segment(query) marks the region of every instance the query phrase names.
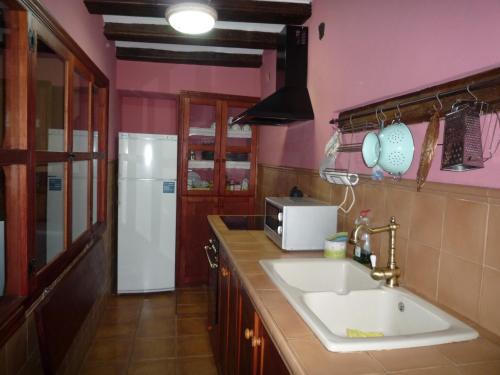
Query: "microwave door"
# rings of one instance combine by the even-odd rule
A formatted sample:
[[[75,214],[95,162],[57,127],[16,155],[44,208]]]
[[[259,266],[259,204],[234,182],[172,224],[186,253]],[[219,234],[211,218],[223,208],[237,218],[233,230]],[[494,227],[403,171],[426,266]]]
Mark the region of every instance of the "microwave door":
[[[277,228],[281,225],[280,222],[279,217],[280,211],[281,210],[269,203],[266,203],[266,207],[265,214],[266,212],[265,222],[266,226],[274,232],[277,232]]]

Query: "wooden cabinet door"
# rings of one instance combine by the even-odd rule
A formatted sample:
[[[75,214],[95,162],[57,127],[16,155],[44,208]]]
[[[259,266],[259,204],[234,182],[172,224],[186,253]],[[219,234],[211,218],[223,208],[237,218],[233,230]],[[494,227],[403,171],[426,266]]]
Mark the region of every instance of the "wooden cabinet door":
[[[226,215],[252,215],[254,212],[254,198],[244,197],[220,197],[219,200],[219,214]]]
[[[207,215],[217,214],[218,198],[214,197],[181,197],[180,230],[178,249],[176,261],[177,267],[177,287],[181,287],[197,285],[207,284],[208,280],[208,266],[204,248],[209,242],[210,232]]]
[[[288,375],[289,372],[279,353],[262,323],[259,320],[259,338],[260,340],[259,345],[260,349],[259,372],[260,375]]]
[[[230,286],[232,275],[229,266],[229,262],[222,251],[219,258],[219,294],[218,298],[219,304],[219,351],[218,355],[219,359],[219,372],[222,374],[229,374],[228,369],[228,349],[230,344],[229,341],[229,326],[232,319],[229,313],[230,305]]]
[[[239,302],[240,294],[240,283],[235,270],[231,269],[231,276],[229,286],[229,300],[228,313],[229,317],[228,338],[228,347],[227,351],[228,355],[228,360],[227,364],[228,374],[238,374],[238,347],[240,327],[240,306]]]
[[[239,333],[239,345],[238,370],[237,374],[242,375],[257,375],[258,365],[258,351],[254,349],[252,342],[255,334],[257,320],[258,318],[251,302],[246,292],[243,288],[240,288],[240,315],[241,323]]]

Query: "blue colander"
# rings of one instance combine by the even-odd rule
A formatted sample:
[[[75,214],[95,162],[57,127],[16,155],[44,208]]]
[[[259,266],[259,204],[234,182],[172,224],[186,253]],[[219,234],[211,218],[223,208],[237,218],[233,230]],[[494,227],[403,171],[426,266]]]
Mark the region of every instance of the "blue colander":
[[[394,175],[402,175],[410,168],[414,155],[414,143],[412,134],[406,124],[399,122],[386,127],[378,133],[378,137],[380,144],[380,151],[377,164],[388,173]]]

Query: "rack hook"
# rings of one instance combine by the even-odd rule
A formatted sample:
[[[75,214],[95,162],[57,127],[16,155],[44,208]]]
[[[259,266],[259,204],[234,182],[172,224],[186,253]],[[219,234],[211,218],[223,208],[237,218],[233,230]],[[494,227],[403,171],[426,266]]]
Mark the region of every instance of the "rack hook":
[[[439,111],[437,108],[435,104],[433,104],[433,107],[436,112],[438,112],[442,110],[443,108],[443,104],[440,98],[439,99],[439,94],[441,93],[437,92],[435,96],[440,106]]]
[[[470,89],[470,85],[467,85],[466,88],[467,92],[473,97],[476,102],[478,102],[479,101],[477,96],[475,94],[474,95]]]
[[[354,133],[354,126],[352,120],[352,115],[353,117],[352,113],[349,118],[349,125],[350,123],[352,133]]]
[[[398,103],[396,107],[397,110],[396,121],[399,123],[401,119],[402,115],[400,109],[400,103]]]
[[[379,125],[382,130],[384,127],[385,121],[387,120],[387,116],[386,115],[383,111],[383,108],[381,107],[379,107],[380,113],[383,117],[383,119],[381,120],[379,120]]]

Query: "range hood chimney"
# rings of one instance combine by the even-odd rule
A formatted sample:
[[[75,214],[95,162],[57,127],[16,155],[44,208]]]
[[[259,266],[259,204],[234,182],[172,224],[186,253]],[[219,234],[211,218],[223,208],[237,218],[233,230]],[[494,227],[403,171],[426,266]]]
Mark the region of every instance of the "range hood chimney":
[[[259,125],[285,125],[297,121],[314,120],[314,115],[307,87],[308,32],[308,28],[300,26],[286,26],[280,34],[280,41],[277,56],[277,66],[276,77],[277,91],[252,107],[234,118],[232,123]]]

